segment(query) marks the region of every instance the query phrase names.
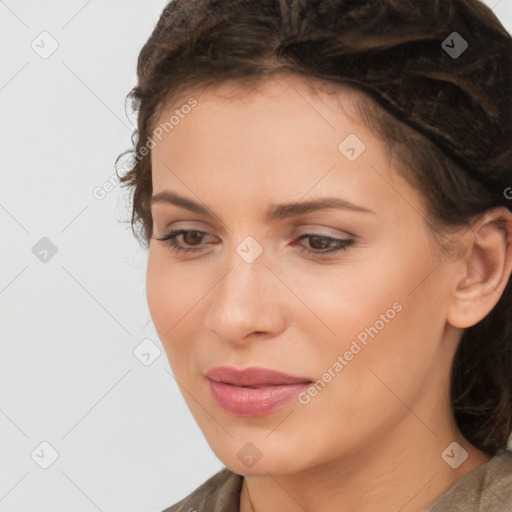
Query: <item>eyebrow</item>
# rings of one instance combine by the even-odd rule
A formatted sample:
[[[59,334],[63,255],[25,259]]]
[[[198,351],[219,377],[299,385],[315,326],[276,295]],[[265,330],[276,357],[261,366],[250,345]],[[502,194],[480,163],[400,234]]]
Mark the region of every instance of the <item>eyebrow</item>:
[[[305,214],[319,210],[329,208],[347,210],[375,214],[375,212],[344,199],[333,197],[326,197],[305,201],[272,205],[265,214],[266,220],[280,220],[289,217]],[[169,203],[196,213],[211,217],[213,216],[208,208],[188,198],[179,195],[173,192],[166,190],[153,195],[151,199],[151,205],[158,203]]]

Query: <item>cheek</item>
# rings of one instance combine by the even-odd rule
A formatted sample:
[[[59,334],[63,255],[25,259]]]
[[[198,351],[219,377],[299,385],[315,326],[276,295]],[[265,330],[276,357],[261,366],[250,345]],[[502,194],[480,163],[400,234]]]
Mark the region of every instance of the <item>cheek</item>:
[[[397,261],[391,250],[387,259],[382,250],[378,258],[374,255],[358,260],[358,254],[335,266],[323,266],[308,272],[305,268],[289,271],[289,281],[294,283],[292,288],[304,305],[295,300],[293,322],[299,324],[307,319],[311,327],[314,323],[325,342],[333,345],[336,349],[343,348],[344,340],[350,339],[377,322],[378,329],[389,323],[382,324],[381,315],[385,315],[385,319],[392,321],[397,317],[397,309],[401,309],[400,305],[407,299],[406,295],[411,289],[417,263],[412,268],[402,261]],[[301,306],[303,312],[299,315],[298,310]]]
[[[322,366],[334,363],[339,355],[349,351],[350,366],[360,366],[367,379],[369,364],[385,365],[387,361],[407,361],[410,368],[412,357],[420,365],[420,359],[436,349],[428,341],[441,334],[442,322],[442,300],[435,296],[435,273],[431,274],[435,265],[419,239],[415,252],[408,250],[407,243],[399,238],[399,243],[373,250],[373,254],[355,261],[359,256],[355,256],[338,267],[325,267],[315,272],[314,278],[306,272],[297,273],[295,289],[297,294],[314,314],[306,313],[293,315],[293,322],[300,325],[310,333],[313,325],[321,336],[311,336],[307,360],[316,361],[316,371],[321,371]],[[318,338],[322,339],[322,351],[318,349]],[[403,374],[402,368],[396,368],[397,373]]]
[[[325,322],[334,327],[337,336],[328,348],[329,354],[323,357],[323,373],[336,362],[339,355],[343,356],[343,369],[338,370],[336,382],[331,388],[331,399],[356,416],[364,413],[367,407],[375,409],[402,407],[389,389],[396,391],[408,404],[420,390],[437,360],[444,327],[443,306],[442,298],[435,295],[440,286],[432,270],[434,266],[426,252],[405,253],[404,257],[397,258],[394,250],[386,256],[382,254],[378,264],[358,271],[355,267],[347,274],[343,287],[332,283],[327,290],[324,313]]]
[[[153,322],[162,343],[168,355],[180,352],[193,346],[193,332],[187,333],[190,323],[189,319],[194,315],[194,309],[207,290],[202,289],[200,281],[194,280],[192,276],[178,271],[178,267],[170,263],[164,249],[156,248],[151,248],[149,252],[146,276],[146,292],[148,305]]]

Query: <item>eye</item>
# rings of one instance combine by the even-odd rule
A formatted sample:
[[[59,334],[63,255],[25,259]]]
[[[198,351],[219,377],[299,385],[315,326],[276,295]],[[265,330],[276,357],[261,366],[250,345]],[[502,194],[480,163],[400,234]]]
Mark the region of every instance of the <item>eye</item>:
[[[318,255],[328,255],[345,250],[354,243],[354,239],[342,239],[331,237],[321,234],[310,234],[308,233],[301,236],[298,240],[309,239],[309,244],[313,249],[307,248],[309,247],[300,246],[302,251]],[[321,250],[327,248],[329,250]]]
[[[155,239],[162,242],[176,252],[198,252],[203,250],[201,243],[204,237],[210,235],[206,232],[197,230],[178,229],[170,232],[161,238]],[[354,243],[354,239],[342,239],[331,237],[321,234],[304,234],[297,240],[309,239],[311,248],[305,247],[299,244],[301,251],[305,251],[309,253],[321,256],[325,254],[328,255],[345,250]],[[193,246],[187,247],[182,245],[177,242],[177,238],[181,236],[185,244]]]
[[[161,238],[157,238],[155,239],[162,242],[173,250],[177,252],[197,252],[202,250],[201,248],[193,247],[184,247],[176,242],[177,236],[182,236],[186,244],[190,244],[194,245],[198,240],[201,241],[203,235],[207,235],[209,234],[203,231],[195,230],[178,229],[170,232]],[[193,236],[189,237],[188,234],[193,234]]]

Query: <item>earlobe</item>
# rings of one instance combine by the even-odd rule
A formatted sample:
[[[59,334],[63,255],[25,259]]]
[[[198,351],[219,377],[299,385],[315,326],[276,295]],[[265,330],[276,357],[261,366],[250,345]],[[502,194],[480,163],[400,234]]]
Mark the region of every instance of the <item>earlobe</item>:
[[[463,266],[463,279],[460,278],[460,267],[457,272],[459,277],[455,280],[447,321],[454,327],[463,328],[471,327],[484,318],[494,307],[500,298],[510,277],[512,270],[512,215],[510,211],[502,206],[488,211],[474,224],[469,233],[471,236],[466,257],[453,264],[458,267]]]

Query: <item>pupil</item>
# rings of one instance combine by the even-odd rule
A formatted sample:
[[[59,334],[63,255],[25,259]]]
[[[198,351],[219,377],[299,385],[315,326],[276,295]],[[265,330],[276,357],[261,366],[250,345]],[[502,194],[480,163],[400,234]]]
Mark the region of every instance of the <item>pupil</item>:
[[[310,242],[313,247],[318,249],[326,248],[327,245],[328,247],[328,239],[325,237],[320,237],[316,236],[318,237],[313,237],[311,240],[313,243]],[[314,243],[315,240],[319,241],[319,240],[324,242],[323,244],[321,243]]]
[[[199,234],[199,242],[201,234],[197,231],[191,231],[186,233],[185,234],[185,238],[187,237],[191,237],[192,239],[192,243],[189,245],[194,245],[194,237],[196,242]],[[189,244],[189,242],[185,240],[186,243]],[[196,235],[195,237],[192,235]]]

